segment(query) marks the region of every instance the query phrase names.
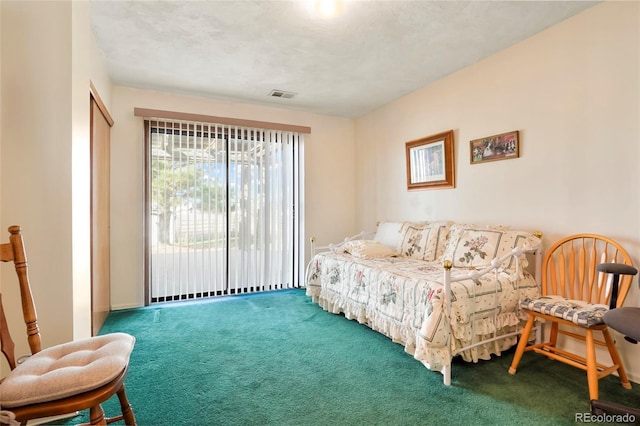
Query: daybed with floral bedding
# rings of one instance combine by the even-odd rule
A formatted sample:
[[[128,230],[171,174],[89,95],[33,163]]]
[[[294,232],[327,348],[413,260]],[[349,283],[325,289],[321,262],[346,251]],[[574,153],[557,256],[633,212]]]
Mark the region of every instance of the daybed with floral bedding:
[[[306,270],[306,293],[326,311],[343,314],[347,319],[354,319],[389,337],[429,368],[443,373],[445,384],[450,384],[450,367],[452,358],[458,354],[467,362],[487,359],[514,345],[526,315],[519,313],[519,301],[528,297],[536,297],[539,293],[537,281],[527,270],[527,253],[534,253],[538,266],[540,257],[540,239],[531,233],[495,227],[436,222],[432,223],[388,222],[379,224],[373,239],[363,239],[367,235],[360,235],[336,245],[317,248]]]

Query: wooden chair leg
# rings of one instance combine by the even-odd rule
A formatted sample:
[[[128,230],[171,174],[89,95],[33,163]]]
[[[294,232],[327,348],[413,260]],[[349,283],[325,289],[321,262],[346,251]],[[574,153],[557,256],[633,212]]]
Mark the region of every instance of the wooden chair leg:
[[[529,315],[529,317],[522,333],[511,365],[508,371],[511,374],[515,374],[520,361],[526,348],[529,338],[531,332],[535,321],[535,317],[533,315]]]
[[[119,400],[122,413],[123,419],[126,425],[131,426],[136,426],[136,423],[134,414],[130,404],[126,395],[124,383],[117,393],[117,396]]]
[[[632,387],[627,375],[616,347],[615,348],[615,343],[608,329],[604,329],[602,332],[611,358],[614,364],[618,365],[617,371],[621,382],[622,386],[627,389],[631,389]]]
[[[555,322],[552,322],[550,330],[549,345],[556,348],[557,344],[558,333],[559,327],[559,323]]]
[[[586,343],[587,374],[589,393],[590,400],[598,400],[598,373],[596,359],[595,345],[593,331],[587,328],[585,337]]]
[[[90,424],[93,425],[106,426],[107,424],[104,411],[101,406],[100,404],[90,408]]]

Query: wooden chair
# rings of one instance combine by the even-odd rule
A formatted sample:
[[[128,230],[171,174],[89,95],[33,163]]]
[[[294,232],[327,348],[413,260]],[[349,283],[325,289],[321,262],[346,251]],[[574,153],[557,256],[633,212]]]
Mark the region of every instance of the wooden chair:
[[[514,374],[525,351],[532,351],[587,371],[589,394],[591,400],[598,400],[598,380],[617,370],[623,388],[631,389],[631,386],[612,338],[607,327],[602,318],[609,309],[610,301],[614,307],[622,306],[631,284],[632,276],[627,275],[620,278],[617,286],[613,285],[612,275],[597,271],[598,264],[607,263],[632,264],[629,254],[617,243],[609,238],[593,234],[579,234],[563,238],[552,246],[544,256],[542,267],[541,297],[523,300],[520,305],[529,315],[508,373]],[[551,324],[549,342],[528,344],[531,331],[537,319],[541,319]],[[557,343],[559,334],[584,342],[586,357],[558,348]],[[607,366],[596,361],[596,344],[606,346],[614,364]],[[595,331],[601,332],[605,341],[596,340],[594,336]]]
[[[23,313],[31,355],[22,361],[16,359],[13,340],[10,336],[0,295],[0,346],[11,370],[0,383],[0,410],[15,414],[15,420],[24,425],[29,419],[63,415],[90,408],[90,424],[102,425],[123,419],[128,425],[135,425],[134,415],[125,393],[124,381],[128,370],[129,358],[135,342],[134,337],[123,333],[114,333],[66,343],[42,350],[36,312],[29,281],[26,256],[20,226],[10,226],[10,243],[0,244],[0,261],[5,262],[13,261],[19,282]],[[100,404],[116,394],[119,399],[122,414],[107,420]]]

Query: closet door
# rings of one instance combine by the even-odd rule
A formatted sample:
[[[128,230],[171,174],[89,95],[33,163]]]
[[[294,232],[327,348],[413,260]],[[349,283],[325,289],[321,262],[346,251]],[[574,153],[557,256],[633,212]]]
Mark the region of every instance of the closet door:
[[[92,329],[93,336],[98,333],[110,310],[110,127],[113,122],[105,109],[100,107],[102,103],[91,95],[91,251]]]

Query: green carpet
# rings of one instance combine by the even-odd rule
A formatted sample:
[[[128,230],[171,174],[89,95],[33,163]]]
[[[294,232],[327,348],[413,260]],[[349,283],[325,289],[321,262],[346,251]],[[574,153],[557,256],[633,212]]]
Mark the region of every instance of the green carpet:
[[[491,360],[473,364],[455,361],[451,387],[443,386],[441,374],[428,370],[404,351],[403,347],[358,323],[324,311],[312,303],[302,290],[283,291],[118,311],[110,313],[101,333],[120,331],[131,333],[137,339],[126,383],[127,392],[139,425],[429,425],[433,424],[540,425],[574,424],[576,413],[588,413],[589,406],[586,376],[582,371],[531,353],[524,354],[517,376],[506,372],[513,356],[511,351]],[[616,376],[609,376],[600,382],[600,398],[636,406],[640,405],[640,384],[630,391],[622,388]],[[108,414],[118,411],[116,399],[103,404]],[[87,421],[87,414],[83,413],[66,424]]]

